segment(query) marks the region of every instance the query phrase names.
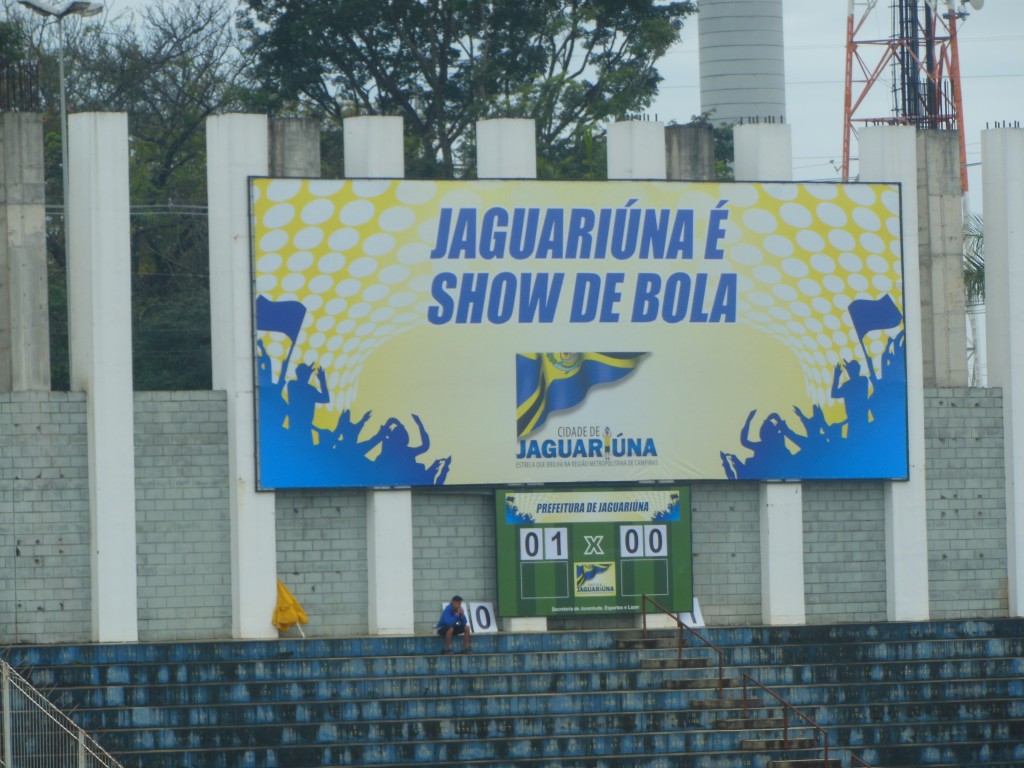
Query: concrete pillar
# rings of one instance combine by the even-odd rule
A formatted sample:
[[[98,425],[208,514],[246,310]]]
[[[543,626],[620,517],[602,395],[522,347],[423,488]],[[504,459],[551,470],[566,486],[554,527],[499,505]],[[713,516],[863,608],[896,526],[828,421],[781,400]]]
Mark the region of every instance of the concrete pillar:
[[[924,385],[928,387],[944,387],[965,386],[968,378],[967,367],[966,309],[963,282],[963,230],[959,140],[956,131],[918,131],[917,135],[920,266]]]
[[[45,225],[42,123],[39,113],[0,113],[0,392],[36,390],[50,390],[50,366]]]
[[[478,149],[477,158],[477,176],[481,179],[537,179],[535,124],[533,120],[515,119],[480,120],[476,124],[476,133]],[[486,152],[478,150],[481,144],[489,148]]]
[[[232,631],[235,638],[254,639],[279,636],[271,621],[276,602],[276,539],[274,494],[256,492],[252,310],[249,239],[249,201],[248,176],[268,175],[268,123],[265,116],[230,114],[207,119],[207,164],[210,258],[211,332],[213,387],[227,392],[229,483],[232,574]]]
[[[768,483],[759,485],[762,600],[762,617],[766,624],[803,624],[806,620],[802,510],[802,483]],[[752,124],[734,127],[735,162],[735,178],[751,181],[788,181],[792,179],[791,128],[784,124]]]
[[[1020,300],[1024,287],[1024,236],[1021,225],[1021,217],[1024,210],[1024,130],[1017,128],[999,128],[982,132],[983,200],[985,216],[986,293],[988,381],[990,386],[1002,388],[1007,529],[1008,588],[1008,611],[1010,616],[1024,616],[1024,356],[1021,351],[1024,340],[1024,307]]]
[[[887,590],[887,616],[892,621],[926,620],[929,616],[926,477],[925,472],[923,368],[922,354],[922,320],[919,261],[916,129],[904,126],[878,126],[862,129],[860,136],[860,180],[872,182],[898,182],[902,185],[904,277],[904,308],[908,411],[909,480],[884,483]]]
[[[86,392],[91,558],[92,639],[98,642],[134,642],[138,640],[131,311],[128,151],[127,115],[123,113],[81,113],[69,117],[69,252],[68,257],[71,388]]]
[[[667,173],[667,153],[660,150],[667,146],[664,126],[660,122],[640,121],[625,121],[609,125],[607,151],[609,180],[665,180]],[[674,619],[660,612],[655,612],[647,615],[647,626],[669,628],[677,626]],[[642,627],[643,617],[638,615],[635,619],[635,626]]]
[[[802,624],[806,623],[802,513],[802,483],[759,483],[762,601],[762,616],[765,624]]]
[[[792,133],[789,125],[780,123],[741,124],[733,128],[734,142],[734,175],[737,180],[748,181],[792,181]]]
[[[407,490],[369,490],[366,495],[368,586],[368,629],[371,634],[412,634],[414,630],[414,591],[413,556],[412,493]],[[402,117],[370,117],[346,118],[343,123],[345,176],[360,178],[404,178],[404,133]]]
[[[498,119],[480,121],[476,123],[478,179],[536,179],[536,157],[535,122],[531,119]],[[547,617],[503,618],[504,631],[521,632],[538,632],[547,630]]]
[[[713,128],[707,124],[694,123],[685,125],[670,125],[665,128],[667,177],[671,180],[712,181],[716,179],[716,167]]]
[[[274,176],[282,176],[308,178],[319,177],[321,173],[320,136],[319,122],[313,118],[277,118],[269,120],[269,175]]]
[[[343,123],[345,175],[350,178],[403,178],[405,173],[404,162],[404,124],[401,117],[362,116],[346,118]]]
[[[666,167],[665,136],[663,123],[655,121],[624,121],[612,123],[608,127],[607,141],[608,147],[608,179],[664,180],[667,176]]]

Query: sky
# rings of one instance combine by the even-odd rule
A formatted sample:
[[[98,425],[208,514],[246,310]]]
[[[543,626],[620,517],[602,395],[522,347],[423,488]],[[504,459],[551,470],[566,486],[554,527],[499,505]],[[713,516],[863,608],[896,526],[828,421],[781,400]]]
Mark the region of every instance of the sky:
[[[805,180],[839,179],[842,148],[845,49],[848,0],[783,0],[787,119],[793,131],[794,178]],[[1024,0],[987,0],[980,12],[967,7],[969,14],[960,27],[959,43],[970,188],[970,208],[981,209],[981,130],[999,121],[1024,122]],[[664,122],[687,122],[700,111],[697,23],[695,17],[685,25],[680,43],[658,64],[664,80],[658,98],[649,113]],[[885,38],[891,37],[890,0],[879,0],[864,26],[865,34]],[[860,115],[891,115],[887,83],[877,84],[870,95],[880,101],[866,104]],[[157,0],[111,0],[107,4],[113,13],[129,8],[141,8]],[[862,14],[863,0],[858,0],[857,19]],[[871,50],[864,50],[865,57],[876,55]]]
[[[794,178],[803,180],[838,179],[842,153],[842,138],[847,0],[783,0],[787,121],[793,128]],[[966,136],[971,209],[981,208],[981,131],[998,121],[1024,121],[1024,0],[987,0],[980,12],[971,9],[958,34]],[[658,99],[650,112],[663,122],[685,122],[700,111],[697,23],[693,19],[684,28],[682,41],[658,65],[664,79]],[[891,37],[890,0],[880,0],[867,18],[864,31],[880,38]],[[881,115],[892,114],[885,82],[873,87],[871,94],[882,100],[860,114]],[[863,56],[878,55],[862,49]]]

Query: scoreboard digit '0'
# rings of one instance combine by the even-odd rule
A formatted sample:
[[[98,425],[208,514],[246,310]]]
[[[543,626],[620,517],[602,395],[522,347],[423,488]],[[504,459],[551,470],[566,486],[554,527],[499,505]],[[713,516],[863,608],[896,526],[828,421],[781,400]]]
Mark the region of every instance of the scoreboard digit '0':
[[[692,611],[692,535],[689,487],[638,487],[608,490],[509,490],[497,492],[498,613],[507,617],[530,617],[641,612],[642,594],[648,595],[675,613]]]

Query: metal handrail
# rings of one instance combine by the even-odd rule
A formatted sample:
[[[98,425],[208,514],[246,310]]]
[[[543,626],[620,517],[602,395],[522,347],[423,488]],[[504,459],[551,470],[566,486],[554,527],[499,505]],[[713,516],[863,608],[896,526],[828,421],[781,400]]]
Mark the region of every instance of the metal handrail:
[[[676,614],[667,609],[647,594],[642,594],[643,638],[647,639],[647,603],[654,605],[658,610],[667,615],[675,621],[679,630],[679,643],[677,649],[677,660],[682,660],[682,650],[684,643],[684,630],[688,631],[706,645],[716,652],[718,660],[719,695],[721,696],[724,689],[724,650],[710,641],[694,629],[683,623]]]
[[[823,759],[827,763],[829,756],[829,741],[828,732],[809,716],[783,698],[772,690],[755,679],[748,673],[742,672],[743,686],[743,710],[744,718],[748,718],[747,693],[747,685],[748,681],[759,688],[777,701],[783,707],[783,750],[789,749],[789,740],[788,736],[789,724],[788,712],[791,711],[804,720],[822,736],[823,742]]]
[[[809,716],[787,701],[778,694],[752,677],[748,672],[742,672],[742,695],[743,715],[746,719],[749,713],[748,704],[747,682],[752,683],[781,704],[783,708],[783,749],[788,749],[788,730],[789,720],[788,711],[792,711],[804,720],[823,737],[824,762],[829,760],[829,739],[828,732]],[[710,641],[695,629],[683,623],[676,614],[667,609],[647,594],[642,594],[643,637],[647,639],[647,606],[648,602],[675,621],[679,630],[679,641],[677,658],[681,660],[683,644],[683,630],[688,631],[717,653],[719,672],[719,694],[721,695],[724,685],[724,650]],[[865,768],[873,768],[870,764],[850,752],[851,761]]]
[[[105,751],[75,723],[58,709],[4,660],[0,660],[0,722],[0,768],[13,768],[28,764],[50,768],[123,768],[119,762]]]

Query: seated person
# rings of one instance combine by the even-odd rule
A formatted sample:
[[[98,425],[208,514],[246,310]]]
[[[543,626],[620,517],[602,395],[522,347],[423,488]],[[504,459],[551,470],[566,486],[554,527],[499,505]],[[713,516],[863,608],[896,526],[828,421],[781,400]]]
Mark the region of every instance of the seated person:
[[[462,653],[469,653],[471,632],[463,606],[463,599],[457,595],[452,597],[450,603],[444,607],[436,628],[436,633],[444,639],[444,646],[443,653],[447,654],[451,653],[451,645],[453,636],[462,635]]]

